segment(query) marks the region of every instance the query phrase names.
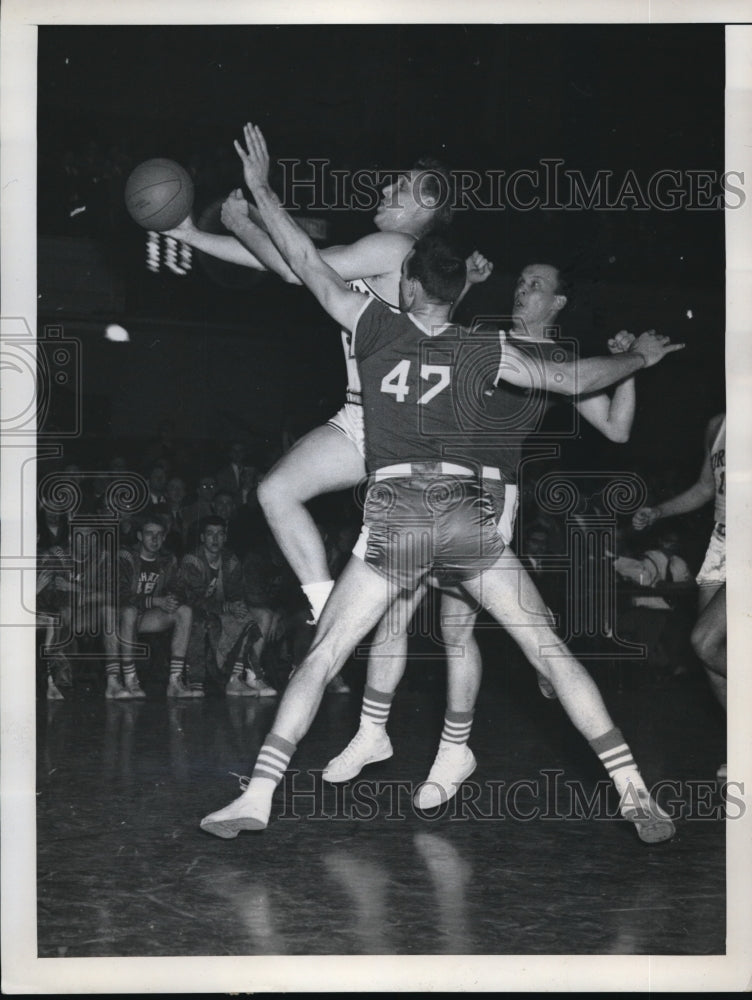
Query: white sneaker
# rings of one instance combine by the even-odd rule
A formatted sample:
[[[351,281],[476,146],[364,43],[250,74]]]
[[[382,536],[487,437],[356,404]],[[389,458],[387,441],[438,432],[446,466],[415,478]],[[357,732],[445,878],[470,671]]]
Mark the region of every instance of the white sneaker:
[[[393,749],[389,738],[384,727],[367,723],[361,726],[354,737],[343,751],[329,762],[322,775],[324,780],[331,783],[343,782],[355,778],[366,765],[388,759],[393,756]]]
[[[249,686],[240,675],[232,675],[228,681],[225,688],[225,695],[232,697],[258,697],[257,691]]]
[[[648,791],[631,786],[623,797],[620,808],[624,819],[634,824],[637,834],[642,841],[648,843],[658,843],[671,839],[675,833],[675,827],[671,819],[658,804]],[[630,793],[634,791],[636,795]]]
[[[188,698],[203,697],[203,692],[199,692],[191,688],[180,675],[171,675],[169,678],[166,693],[168,698]]]
[[[417,809],[424,810],[435,808],[454,796],[460,784],[473,773],[476,767],[476,759],[466,744],[459,745],[442,741],[426,781],[419,787],[413,798],[413,804]]]
[[[244,683],[254,692],[257,697],[273,697],[277,695],[277,691],[262,680],[258,678],[254,671],[249,668],[245,671]]]

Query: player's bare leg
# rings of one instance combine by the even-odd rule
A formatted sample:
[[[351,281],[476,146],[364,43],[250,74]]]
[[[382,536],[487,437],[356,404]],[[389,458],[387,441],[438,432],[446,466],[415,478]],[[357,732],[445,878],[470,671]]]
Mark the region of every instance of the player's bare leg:
[[[675,832],[672,822],[650,796],[627,744],[610,717],[597,687],[585,669],[572,655],[547,622],[548,610],[528,574],[514,554],[507,550],[492,569],[465,583],[466,590],[499,621],[515,639],[533,666],[550,680],[565,710],[576,727],[589,742],[607,769],[619,793],[622,816],[633,822],[641,839],[650,843],[669,839]],[[506,574],[514,575],[515,586],[510,588]]]
[[[435,808],[454,796],[460,784],[472,774],[476,766],[476,760],[468,745],[474,712],[482,677],[482,664],[480,651],[474,631],[478,610],[477,603],[463,592],[451,590],[443,593],[441,601],[441,632],[446,645],[447,667],[447,700],[443,727],[437,753],[425,782],[418,787],[413,800],[417,809]]]
[[[709,682],[718,700],[725,710],[727,706],[727,670],[726,663],[727,629],[726,606],[726,583],[717,586],[705,585],[699,587],[699,609],[700,613],[691,635],[693,649],[704,665]]]
[[[331,426],[323,425],[306,434],[277,463],[259,485],[258,498],[268,523],[280,548],[299,580],[311,604],[315,622],[333,586],[322,539],[314,521],[305,504],[319,495],[353,487],[365,476],[364,460],[354,443],[342,432]]]
[[[328,762],[322,776],[324,780],[334,783],[350,780],[359,774],[364,766],[391,758],[393,751],[386,729],[386,724],[393,696],[405,672],[407,660],[407,633],[409,624],[426,591],[426,584],[421,584],[414,593],[400,592],[378,624],[369,652],[366,684],[363,697],[359,727],[355,735],[342,752]]]
[[[273,794],[286,769],[300,739],[307,733],[319,707],[327,683],[341,668],[356,645],[377,623],[396,596],[398,588],[354,556],[340,577],[324,610],[309,653],[291,679],[280,704],[272,729],[259,753],[253,773],[244,793],[226,807],[204,818],[201,823],[203,829],[222,838],[233,838],[242,830],[257,830],[265,828],[268,822]]]

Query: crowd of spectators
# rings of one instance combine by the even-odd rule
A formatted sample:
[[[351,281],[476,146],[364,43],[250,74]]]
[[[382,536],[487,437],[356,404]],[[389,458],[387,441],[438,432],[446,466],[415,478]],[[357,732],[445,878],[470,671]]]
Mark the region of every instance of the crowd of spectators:
[[[230,697],[267,697],[278,693],[306,652],[314,631],[307,622],[307,606],[296,579],[267,526],[256,497],[258,482],[277,455],[253,456],[244,440],[225,440],[214,449],[214,461],[194,460],[195,449],[178,439],[170,420],[133,457],[117,450],[98,460],[89,454],[76,461],[61,458],[54,467],[40,463],[39,475],[37,604],[40,627],[40,660],[49,698],[56,699],[76,680],[73,665],[83,652],[100,664],[108,699],[143,698],[140,675],[154,678],[153,651],[158,650],[169,697],[194,698],[221,692]],[[599,639],[644,644],[651,676],[672,676],[687,670],[693,659],[688,640],[695,598],[693,576],[702,555],[706,530],[697,517],[678,518],[658,532],[633,532],[627,515],[613,519],[607,547],[584,553],[586,586],[602,586],[604,570],[612,576],[616,610],[602,624]],[[541,474],[523,483],[515,549],[571,641],[572,635],[572,530],[587,534],[589,525],[604,515],[604,501],[595,494],[583,508],[557,514],[545,509],[537,490]],[[333,579],[343,570],[357,537],[361,517],[353,494],[341,494],[316,500],[314,514],[323,534]],[[677,488],[670,472],[644,480],[648,496],[657,501]],[[67,507],[50,483],[71,485]],[[332,689],[346,691],[348,686],[338,677]],[[127,487],[112,502],[119,483]]]
[[[40,631],[40,649],[48,699],[62,699],[64,688],[74,686],[77,659],[101,661],[107,699],[125,700],[145,697],[141,679],[166,672],[168,697],[195,698],[222,692],[229,697],[273,697],[305,654],[312,638],[306,602],[290,568],[267,527],[255,493],[265,461],[252,460],[242,439],[220,444],[208,469],[193,464],[190,448],[176,439],[171,422],[165,422],[135,460],[118,453],[100,460],[58,461],[54,467],[41,463],[39,473],[37,608]],[[353,500],[334,498],[320,504],[316,516],[331,559],[333,576],[342,570],[357,536],[358,517]],[[343,693],[350,689],[339,676],[329,690]]]

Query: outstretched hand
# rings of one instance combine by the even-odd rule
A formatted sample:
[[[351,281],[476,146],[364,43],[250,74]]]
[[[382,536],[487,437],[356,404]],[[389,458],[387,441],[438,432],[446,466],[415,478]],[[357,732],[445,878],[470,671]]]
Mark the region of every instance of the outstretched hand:
[[[242,190],[238,188],[232,191],[225,200],[222,205],[221,212],[221,220],[223,225],[231,232],[236,232],[239,227],[248,222],[249,216],[249,205],[243,195]]]
[[[641,354],[645,361],[645,366],[650,367],[658,363],[666,354],[681,350],[685,347],[685,343],[672,344],[669,337],[657,334],[654,330],[644,332],[636,338],[629,351]]]
[[[635,530],[640,531],[647,529],[660,517],[660,510],[656,507],[643,506],[637,510],[632,519],[632,525]]]
[[[244,127],[245,148],[236,140],[234,146],[243,164],[244,178],[250,190],[267,184],[269,169],[269,157],[265,140],[260,128],[249,122]]]
[[[627,353],[630,350],[636,339],[635,335],[625,330],[621,330],[613,338],[608,339],[608,349],[611,354]]]
[[[479,251],[475,251],[466,259],[467,277],[467,281],[470,285],[485,282],[493,271],[493,263],[486,258]]]

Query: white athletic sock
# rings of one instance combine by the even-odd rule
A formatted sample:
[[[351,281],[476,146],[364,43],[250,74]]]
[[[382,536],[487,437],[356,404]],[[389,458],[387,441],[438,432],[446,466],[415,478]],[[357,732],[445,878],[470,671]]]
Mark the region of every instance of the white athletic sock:
[[[309,602],[312,614],[311,620],[311,624],[317,623],[329,596],[334,586],[334,582],[332,579],[300,586]]]

